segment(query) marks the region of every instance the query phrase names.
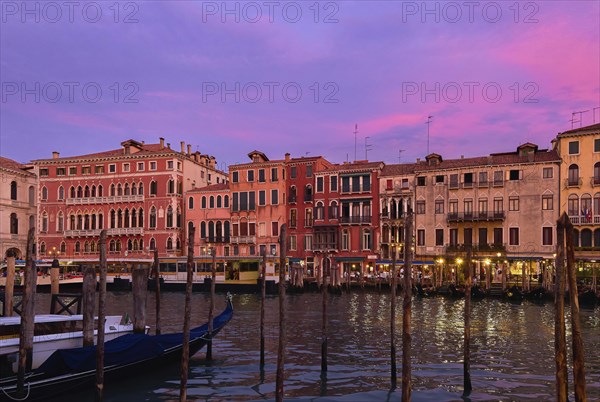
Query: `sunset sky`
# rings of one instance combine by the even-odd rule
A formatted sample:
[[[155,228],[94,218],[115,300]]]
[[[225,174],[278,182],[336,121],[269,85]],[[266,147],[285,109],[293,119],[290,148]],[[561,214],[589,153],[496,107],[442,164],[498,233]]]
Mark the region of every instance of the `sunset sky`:
[[[67,156],[118,148],[121,141],[131,138],[156,143],[161,135],[177,150],[181,141],[192,144],[192,149],[216,156],[220,168],[247,161],[246,153],[257,148],[276,160],[291,151],[292,156],[323,155],[333,162],[355,159],[354,127],[358,123],[358,160],[365,157],[365,135],[371,145],[367,159],[397,164],[400,152],[404,163],[427,155],[427,115],[433,116],[430,128],[430,150],[449,158],[515,150],[520,143],[531,141],[546,149],[557,132],[571,129],[572,112],[590,110],[582,115],[582,125],[600,122],[600,1],[476,2],[332,1],[261,2],[141,1],[74,2],[71,10],[61,2],[26,2],[2,1],[0,32],[0,79],[2,86],[0,121],[0,154],[22,162],[51,156],[52,150]]]

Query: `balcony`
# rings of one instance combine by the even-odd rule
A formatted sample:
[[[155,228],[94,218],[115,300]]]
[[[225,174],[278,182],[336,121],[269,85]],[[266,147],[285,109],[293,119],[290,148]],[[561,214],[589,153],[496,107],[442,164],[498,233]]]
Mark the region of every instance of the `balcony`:
[[[144,229],[140,227],[136,227],[134,228],[113,228],[107,229],[107,236],[132,235],[144,235]],[[102,229],[90,229],[86,230],[84,229],[82,230],[66,230],[64,233],[66,237],[95,237],[100,236]]]
[[[459,189],[459,187],[460,187],[458,182],[453,182],[452,180],[449,184],[449,189]]]
[[[125,196],[115,196],[97,197],[75,198],[66,198],[66,205],[79,205],[102,204],[116,203],[133,202],[144,202],[144,195],[129,195]]]
[[[600,176],[596,177],[595,175],[595,177],[591,177],[590,182],[590,183],[593,187],[600,186]]]
[[[232,236],[230,242],[230,243],[235,244],[255,244],[256,242],[256,237],[254,236]]]
[[[344,216],[340,217],[340,222],[343,224],[370,224],[371,222],[371,218],[373,218],[369,215],[365,215],[361,216]]]
[[[590,216],[583,215],[579,216],[569,216],[570,221],[571,220],[572,225],[591,225],[600,224],[600,216]]]
[[[489,187],[489,183],[486,179],[485,181],[479,181],[478,183],[478,187],[481,188],[485,188]]]
[[[65,237],[92,237],[99,236],[102,229],[92,229],[90,230],[66,230],[64,233]]]
[[[493,187],[503,187],[504,185],[504,180],[502,179],[496,180],[496,178],[493,182]]]
[[[492,243],[490,244],[486,243],[482,243],[466,244],[459,243],[455,244],[446,244],[446,253],[459,253],[466,252],[470,248],[474,252],[487,253],[491,253],[506,252],[506,245],[502,243]]]
[[[230,239],[228,236],[209,236],[205,238],[206,243],[229,243]]]
[[[490,221],[502,221],[505,219],[505,215],[504,211],[496,211],[492,212],[487,212],[455,213],[447,213],[447,223],[467,222]]]
[[[565,187],[568,188],[580,188],[583,182],[582,178],[568,178],[566,179],[565,180]]]

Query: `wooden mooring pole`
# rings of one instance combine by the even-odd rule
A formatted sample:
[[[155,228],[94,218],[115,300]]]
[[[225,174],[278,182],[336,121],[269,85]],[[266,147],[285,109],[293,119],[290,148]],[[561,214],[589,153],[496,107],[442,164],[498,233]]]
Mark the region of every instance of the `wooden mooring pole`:
[[[154,260],[153,265],[155,284],[155,306],[156,324],[155,333],[160,336],[161,333],[161,322],[160,318],[161,304],[160,274],[160,268],[159,261],[158,250],[155,246],[154,253]]]
[[[7,270],[5,291],[4,310],[4,315],[8,317],[13,316],[14,296],[14,290],[16,258],[15,251],[10,249],[7,254]]]
[[[286,310],[285,274],[286,268],[286,248],[287,242],[286,231],[286,224],[281,224],[279,243],[280,252],[279,275],[279,282],[278,286],[279,290],[279,330],[278,351],[276,381],[276,402],[282,402],[284,397],[284,369],[286,326],[285,312]]]
[[[96,377],[95,398],[96,402],[99,402],[103,400],[104,390],[104,352],[105,328],[104,323],[106,315],[106,290],[107,262],[106,253],[107,249],[106,244],[107,230],[105,229],[101,231],[99,245],[100,253],[99,282],[98,324],[97,333],[96,364]]]
[[[321,356],[321,372],[323,373],[327,372],[328,366],[327,360],[328,344],[328,322],[327,318],[328,302],[328,289],[330,273],[330,264],[329,264],[327,252],[325,252],[323,258],[322,268],[324,277],[322,288],[322,333]]]
[[[148,270],[146,267],[142,268],[138,266],[132,270],[132,281],[133,303],[133,308],[134,318],[133,322],[134,326],[134,333],[145,333],[146,329],[146,309],[148,285]]]
[[[390,309],[390,346],[391,368],[391,389],[394,390],[397,386],[397,372],[396,349],[396,314],[397,292],[397,273],[396,269],[397,255],[397,245],[392,243],[392,267],[390,281],[391,290]]]
[[[60,294],[60,284],[59,280],[60,270],[60,265],[58,259],[54,257],[51,267],[50,271],[51,287],[51,295],[54,296]],[[55,306],[51,306],[51,310],[56,307]],[[55,300],[53,296],[51,300]]]
[[[403,345],[402,368],[402,401],[407,402],[411,400],[412,387],[411,372],[411,343],[412,339],[411,332],[412,284],[412,239],[413,217],[412,210],[409,210],[405,224],[405,247],[404,252],[405,256],[404,277],[404,286],[403,291],[404,295],[403,306],[403,328],[402,339]]]
[[[210,250],[212,255],[211,276],[211,288],[209,309],[208,324],[208,339],[206,357],[207,360],[212,360],[212,350],[213,328],[213,321],[215,300],[216,278],[216,248],[212,247]]]
[[[573,226],[567,216],[566,221],[566,240],[567,262],[567,276],[569,284],[569,292],[571,312],[571,324],[572,342],[573,364],[574,390],[576,402],[584,402],[587,400],[586,395],[585,372],[584,363],[584,351],[581,326],[580,322],[577,284],[576,279],[576,271],[574,254],[573,235]]]
[[[34,228],[30,228],[28,232],[27,243],[25,272],[24,275],[24,292],[22,302],[21,324],[19,334],[19,353],[18,368],[17,389],[20,396],[25,397],[25,376],[26,372],[31,370],[32,364],[32,359],[34,328],[35,299],[37,275],[37,271],[35,263],[35,251]]]
[[[262,254],[262,259],[260,275],[261,281],[261,294],[260,317],[260,365],[261,371],[264,370],[265,360],[265,341],[264,330],[265,310],[266,288],[266,267],[267,263],[266,248]]]
[[[466,256],[465,267],[465,281],[466,285],[465,290],[464,326],[464,359],[463,363],[464,381],[464,387],[463,396],[468,397],[472,390],[470,366],[470,348],[471,326],[471,298],[472,278],[473,274],[472,269],[472,252],[471,247],[468,247]]]
[[[565,259],[565,224],[567,217],[564,212],[557,222],[557,248],[556,269],[555,292],[555,353],[556,375],[556,398],[557,402],[563,402],[567,401],[567,383],[568,379],[566,349],[566,335],[564,309],[565,277],[565,271],[564,267]]]
[[[195,234],[195,227],[191,226],[188,230],[187,276],[185,297],[184,310],[183,337],[183,343],[181,361],[181,369],[180,392],[179,398],[180,402],[183,402],[187,400],[187,383],[189,371],[189,350],[190,330],[191,308],[191,298],[193,279],[194,238]]]
[[[90,346],[94,345],[94,326],[95,306],[96,278],[95,270],[93,266],[85,266],[82,290],[83,320],[83,346]]]

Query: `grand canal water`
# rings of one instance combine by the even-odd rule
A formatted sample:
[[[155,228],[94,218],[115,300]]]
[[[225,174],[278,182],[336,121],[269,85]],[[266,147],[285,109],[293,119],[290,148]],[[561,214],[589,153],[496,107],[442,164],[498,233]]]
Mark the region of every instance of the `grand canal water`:
[[[400,401],[400,393],[389,389],[389,294],[357,292],[330,297],[329,371],[326,378],[320,374],[321,295],[317,294],[291,295],[287,297],[288,326],[285,388],[286,400],[309,401]],[[469,399],[475,401],[553,401],[554,385],[554,329],[553,307],[552,303],[513,305],[492,299],[473,302],[472,329],[472,378],[474,391]],[[259,297],[255,295],[234,295],[235,317],[216,340],[213,352],[214,361],[209,364],[204,361],[204,350],[192,358],[188,395],[190,400],[213,401],[252,401],[274,400],[277,339],[278,298],[268,297],[266,307],[267,336],[266,367],[262,374],[259,369]],[[413,401],[461,401],[463,376],[462,371],[463,301],[438,298],[420,300],[415,298],[413,304]],[[155,401],[176,400],[178,396],[179,367],[170,366],[156,372],[150,372],[106,387],[107,401]],[[582,310],[582,323],[585,347],[588,400],[600,401],[600,307],[593,310]],[[184,293],[163,293],[162,332],[182,330]],[[132,313],[132,293],[108,293],[108,314]],[[193,297],[192,326],[207,321],[208,296],[197,292]],[[37,312],[48,312],[49,295],[38,295]],[[92,400],[93,395],[89,391],[59,399],[77,401]],[[148,324],[154,324],[154,295],[148,295]],[[225,306],[224,295],[217,295],[217,311]],[[397,339],[401,339],[401,303],[397,320],[398,333]],[[398,341],[398,366],[401,362],[401,340]]]

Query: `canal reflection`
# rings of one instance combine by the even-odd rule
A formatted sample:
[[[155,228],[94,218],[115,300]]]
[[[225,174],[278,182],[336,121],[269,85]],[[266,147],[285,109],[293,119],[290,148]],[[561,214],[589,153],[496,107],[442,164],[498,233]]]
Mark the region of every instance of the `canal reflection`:
[[[323,377],[320,372],[321,294],[291,295],[287,297],[288,325],[285,392],[286,400],[317,401],[400,401],[400,392],[389,390],[389,294],[355,292],[338,296],[330,296],[328,373]],[[552,303],[514,305],[491,299],[472,302],[472,330],[471,371],[473,386],[472,401],[554,400],[554,313]],[[266,366],[263,373],[259,368],[259,298],[255,295],[235,295],[234,300],[235,314],[233,320],[217,338],[213,350],[214,362],[205,363],[203,350],[192,359],[188,395],[190,400],[229,401],[274,400],[278,326],[278,298],[267,298],[266,317]],[[413,401],[448,401],[461,400],[463,379],[462,374],[464,301],[440,298],[422,299],[414,298],[413,303]],[[136,400],[173,400],[178,398],[179,367],[166,367],[161,370],[106,387],[107,401]],[[585,346],[588,400],[600,400],[600,308],[582,311],[581,317]],[[182,327],[184,293],[163,293],[162,332],[180,331]],[[109,314],[132,313],[132,297],[130,293],[108,293]],[[209,296],[197,293],[193,295],[192,326],[206,321]],[[401,360],[402,301],[399,297],[397,311],[398,365]],[[38,295],[37,312],[48,312],[49,295]],[[154,325],[154,295],[148,295],[148,325]],[[77,400],[88,400],[92,394],[84,393],[71,396]],[[224,295],[218,295],[217,311],[225,306]]]

